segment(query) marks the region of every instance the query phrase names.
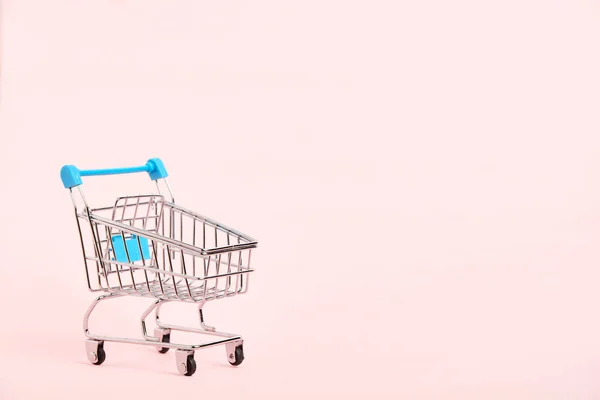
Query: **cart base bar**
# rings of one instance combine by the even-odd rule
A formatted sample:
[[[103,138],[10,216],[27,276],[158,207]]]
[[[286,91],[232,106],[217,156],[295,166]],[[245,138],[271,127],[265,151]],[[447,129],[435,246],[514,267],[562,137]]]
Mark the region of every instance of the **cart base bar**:
[[[221,345],[225,345],[229,364],[236,366],[244,360],[243,349],[243,338],[239,335],[219,332],[213,327],[207,326],[204,322],[202,307],[203,303],[198,304],[201,328],[196,328],[166,324],[160,321],[160,307],[170,300],[157,299],[142,315],[140,321],[144,339],[139,339],[100,335],[91,333],[89,329],[89,318],[98,304],[102,301],[121,297],[125,294],[108,293],[97,297],[92,303],[85,314],[83,324],[84,332],[87,337],[86,344],[86,352],[89,361],[96,365],[102,364],[105,360],[104,342],[113,342],[153,346],[157,348],[160,353],[165,353],[170,349],[176,349],[176,362],[178,371],[183,375],[190,376],[195,372],[196,368],[194,357],[194,351],[200,349]],[[221,339],[199,344],[182,344],[170,342],[170,334],[172,330],[222,337]],[[148,335],[146,325],[146,318],[156,309],[155,320],[157,327],[154,331],[154,336]]]

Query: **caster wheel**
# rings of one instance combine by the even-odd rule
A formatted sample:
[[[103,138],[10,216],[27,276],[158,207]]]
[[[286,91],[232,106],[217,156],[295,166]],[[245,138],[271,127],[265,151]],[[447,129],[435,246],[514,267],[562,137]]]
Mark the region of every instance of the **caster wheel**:
[[[178,350],[176,352],[176,358],[177,368],[179,372],[183,375],[187,376],[191,376],[195,373],[196,369],[196,364],[194,358],[194,354],[192,351]]]
[[[183,374],[186,376],[191,376],[195,373],[196,369],[196,365],[195,360],[193,356],[188,356],[186,362],[186,372]]]
[[[97,365],[101,365],[106,359],[106,354],[103,348],[103,342],[92,342],[88,346],[87,353],[88,359],[92,364]]]
[[[239,345],[235,347],[234,353],[229,355],[228,358],[229,363],[234,366],[238,366],[239,365],[243,362],[244,358],[243,345]]]
[[[161,342],[164,343],[170,343],[170,333],[169,333],[162,335]],[[163,354],[168,352],[169,348],[163,347],[161,348],[159,348],[158,351],[159,353]]]
[[[95,365],[101,365],[106,359],[106,354],[102,346],[100,346],[98,347],[97,358],[95,362],[91,362]]]

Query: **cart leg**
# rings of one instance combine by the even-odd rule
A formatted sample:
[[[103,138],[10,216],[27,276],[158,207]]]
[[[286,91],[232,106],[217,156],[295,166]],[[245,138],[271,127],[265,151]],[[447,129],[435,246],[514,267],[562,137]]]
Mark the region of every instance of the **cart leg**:
[[[162,343],[170,343],[170,336],[171,330],[159,327],[154,329],[154,337],[147,334],[146,320],[149,315],[152,311],[156,309],[158,310],[162,304],[167,301],[160,299],[156,299],[146,310],[142,315],[140,319],[143,337],[149,341],[156,341]],[[157,346],[157,350],[161,353],[165,353],[170,349],[167,347]]]
[[[156,314],[155,312],[157,326],[164,329],[169,329],[166,325],[161,322],[160,317],[160,311],[163,304],[168,301],[158,300],[155,305],[147,310],[148,314],[153,308],[156,308]],[[216,332],[216,328],[211,326],[206,325],[204,321],[203,311],[202,306],[203,308],[204,303],[200,303],[198,306],[199,311],[200,323],[201,327],[204,331],[211,332]]]
[[[89,332],[89,319],[96,306],[102,301],[107,299],[120,297],[121,296],[110,293],[112,294],[102,295],[94,299],[84,316],[83,325],[85,335],[89,338],[86,342],[86,353],[89,361],[95,365],[100,365],[106,360],[106,354],[104,350],[104,341],[100,336],[94,335]]]
[[[203,311],[202,309],[202,305],[203,304],[199,305],[199,312],[200,322],[201,328],[205,330],[206,331],[212,332],[216,332],[216,328],[211,326],[206,325],[204,321]]]
[[[91,339],[100,340],[101,342],[102,338],[100,336],[96,335],[90,333],[89,328],[89,319],[92,313],[96,307],[101,301],[113,298],[117,298],[123,295],[118,295],[111,293],[110,294],[102,295],[96,298],[92,303],[88,309],[84,316],[83,323],[84,332],[87,337]]]
[[[142,315],[140,319],[142,332],[143,337],[148,340],[153,340],[154,337],[147,334],[146,319],[151,312],[160,305],[160,303],[164,300],[158,299],[157,299],[148,307]]]

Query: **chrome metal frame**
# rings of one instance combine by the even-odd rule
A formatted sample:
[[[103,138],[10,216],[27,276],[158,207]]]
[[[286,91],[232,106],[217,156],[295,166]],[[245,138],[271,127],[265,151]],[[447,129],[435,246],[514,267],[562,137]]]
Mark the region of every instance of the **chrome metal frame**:
[[[88,287],[91,292],[105,292],[94,299],[84,316],[83,322],[88,358],[94,365],[104,362],[103,342],[116,342],[154,346],[160,349],[176,349],[177,368],[182,374],[191,375],[196,370],[189,371],[189,357],[193,357],[195,350],[225,344],[228,361],[234,365],[243,342],[241,335],[220,332],[204,323],[203,307],[207,301],[236,296],[247,292],[250,269],[251,250],[257,246],[256,240],[242,233],[176,204],[170,187],[165,179],[160,179],[166,188],[170,202],[165,199],[156,180],[157,194],[119,197],[111,207],[90,208],[80,186],[70,189],[82,250]],[[89,331],[89,319],[100,302],[127,296],[149,297],[155,299],[140,317],[142,339],[100,335]],[[197,304],[200,321],[199,328],[165,324],[160,317],[161,306],[168,302],[191,302]],[[172,331],[181,331],[219,337],[219,339],[199,344],[170,343],[162,341]],[[148,333],[146,320],[154,311],[156,327],[152,336]],[[119,250],[115,244],[116,238],[124,246]],[[126,260],[122,259],[124,249]]]

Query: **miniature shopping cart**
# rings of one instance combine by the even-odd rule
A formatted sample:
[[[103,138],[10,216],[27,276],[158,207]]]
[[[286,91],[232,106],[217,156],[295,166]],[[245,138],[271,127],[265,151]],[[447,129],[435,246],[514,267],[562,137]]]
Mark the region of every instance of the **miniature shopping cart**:
[[[106,357],[104,342],[120,342],[155,346],[161,354],[175,348],[177,369],[182,375],[191,376],[195,371],[194,350],[225,344],[229,364],[240,365],[244,359],[242,338],[238,335],[219,332],[204,323],[203,306],[206,302],[247,293],[251,250],[257,246],[257,240],[208,218],[175,204],[171,189],[166,180],[167,172],[161,160],[154,158],[142,166],[116,169],[81,170],[72,165],[66,165],[61,170],[61,180],[71,194],[83,253],[88,288],[93,292],[105,292],[92,302],[84,317],[87,358],[95,365],[103,364]],[[153,302],[141,317],[142,339],[102,336],[89,332],[88,321],[93,311],[100,301],[124,296],[152,297]],[[117,198],[113,205],[99,208],[90,208],[81,189],[82,176],[123,174],[147,172],[156,185],[156,193]],[[195,328],[166,324],[159,318],[162,304],[173,301],[195,303],[199,308],[200,326]],[[183,331],[215,336],[218,340],[194,345],[170,343],[170,331]],[[154,310],[156,327],[153,336],[147,333],[146,319]]]

